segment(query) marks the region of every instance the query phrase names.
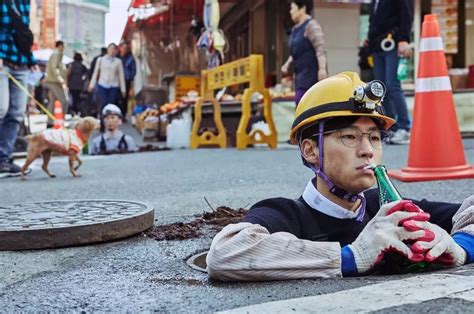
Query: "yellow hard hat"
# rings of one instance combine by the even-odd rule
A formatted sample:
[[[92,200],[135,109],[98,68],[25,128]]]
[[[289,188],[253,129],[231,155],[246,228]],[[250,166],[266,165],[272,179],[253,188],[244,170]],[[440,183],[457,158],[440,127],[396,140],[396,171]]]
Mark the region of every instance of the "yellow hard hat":
[[[356,72],[343,72],[320,81],[311,87],[303,96],[297,107],[295,114],[295,118],[291,129],[290,138],[293,143],[297,143],[296,135],[301,131],[323,119],[344,116],[363,116],[377,119],[381,121],[385,130],[391,127],[396,121],[385,115],[382,108],[381,101],[385,94],[385,85],[380,81],[374,81],[367,83],[363,83]]]

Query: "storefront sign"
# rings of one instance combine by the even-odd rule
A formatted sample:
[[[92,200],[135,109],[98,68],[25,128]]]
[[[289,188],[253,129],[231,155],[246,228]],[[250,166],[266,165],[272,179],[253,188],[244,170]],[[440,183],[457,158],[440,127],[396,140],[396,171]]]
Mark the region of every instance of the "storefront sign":
[[[250,58],[246,58],[244,59],[240,59],[236,61],[224,64],[224,65],[211,69],[207,70],[207,81],[209,90],[213,90],[221,88],[227,86],[249,82],[251,80],[250,67]]]
[[[165,4],[160,4],[158,3],[154,5],[150,4],[143,5],[139,7],[132,7],[128,10],[128,14],[132,19],[133,22],[136,22],[138,20],[144,20],[149,18],[155,15],[161,14],[165,12],[169,11],[169,5]]]
[[[43,23],[41,31],[42,45],[41,43],[42,48],[55,48],[56,36],[56,0],[42,0],[42,7]]]

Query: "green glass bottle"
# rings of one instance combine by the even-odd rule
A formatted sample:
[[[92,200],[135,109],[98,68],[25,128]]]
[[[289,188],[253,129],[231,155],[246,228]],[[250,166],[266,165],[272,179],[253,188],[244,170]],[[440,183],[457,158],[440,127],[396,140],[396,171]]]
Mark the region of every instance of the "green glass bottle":
[[[397,78],[399,81],[403,81],[407,79],[408,66],[408,62],[407,58],[403,57],[399,59],[399,61],[397,69]]]
[[[395,201],[403,199],[398,191],[390,180],[387,173],[386,169],[384,165],[378,165],[373,169],[375,174],[375,179],[376,177],[379,193],[379,202],[380,206]]]
[[[403,200],[402,196],[400,194],[389,178],[387,172],[385,165],[378,165],[373,168],[378,187],[379,195],[379,202],[380,206],[394,201]],[[413,263],[402,256],[398,254],[394,253],[387,253],[385,258],[389,260],[392,264],[397,264],[402,267],[402,272],[419,272],[424,271],[428,264],[429,263],[423,262]]]

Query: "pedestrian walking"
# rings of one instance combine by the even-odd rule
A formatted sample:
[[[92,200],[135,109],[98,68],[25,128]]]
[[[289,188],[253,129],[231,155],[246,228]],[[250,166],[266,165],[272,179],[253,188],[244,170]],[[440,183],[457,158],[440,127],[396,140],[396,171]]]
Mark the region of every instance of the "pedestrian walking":
[[[325,48],[324,34],[320,24],[315,20],[311,16],[313,5],[313,0],[297,0],[290,3],[290,16],[295,25],[292,30],[288,41],[290,56],[281,68],[281,70],[284,74],[288,72],[290,64],[293,64],[295,80],[295,104],[297,106],[301,98],[306,91],[308,89],[317,82],[327,77],[327,64]]]
[[[74,115],[80,114],[82,111],[82,104],[83,94],[87,87],[85,85],[87,81],[87,77],[88,71],[87,67],[82,63],[83,59],[81,53],[77,52],[73,56],[74,61],[68,65],[67,74],[69,91],[70,91],[72,98],[72,108],[70,108],[70,113]]]
[[[299,152],[304,164],[316,174],[308,183],[301,197],[297,199],[274,198],[261,201],[251,207],[241,223],[228,225],[214,237],[207,258],[207,269],[210,277],[222,280],[243,280],[247,281],[310,278],[321,278],[364,275],[375,271],[389,251],[397,252],[403,260],[418,263],[423,262],[435,269],[441,267],[455,267],[474,262],[474,195],[465,199],[461,205],[435,202],[399,200],[380,205],[378,189],[369,189],[377,182],[371,165],[379,165],[382,160],[384,132],[396,122],[382,112],[380,102],[384,94],[384,86],[376,81],[366,84],[353,72],[344,72],[319,82],[309,89],[297,108],[290,135],[291,140],[299,145]],[[370,99],[363,96],[360,91],[372,92]]]
[[[49,108],[51,112],[54,110],[53,106],[56,100],[59,100],[62,106],[64,114],[68,112],[68,106],[67,95],[68,91],[67,86],[67,81],[66,70],[62,62],[65,46],[64,41],[57,41],[55,44],[56,49],[52,54],[49,59],[46,68],[46,85],[48,89],[49,104]],[[51,125],[53,121],[50,118],[49,122]]]
[[[113,43],[108,46],[106,55],[102,57],[98,58],[89,86],[89,92],[92,92],[97,84],[97,93],[99,101],[99,107],[101,114],[101,132],[105,131],[102,116],[102,110],[108,103],[117,104],[120,96],[125,97],[126,89],[124,71],[122,61],[117,57],[117,46]]]
[[[46,84],[45,82],[46,78],[44,74],[43,74],[36,86],[34,88],[34,98],[42,104],[47,106],[49,99],[48,101],[48,96],[46,90]],[[37,110],[41,109],[36,107],[36,103],[33,103],[34,109],[34,110],[40,112]]]
[[[33,43],[33,35],[29,28],[30,0],[16,0],[3,3],[0,13],[0,178],[16,176],[20,176],[20,167],[13,163],[12,156],[15,143],[17,139],[20,126],[23,121],[26,110],[27,102],[27,96],[16,83],[26,88],[27,77],[30,70],[37,71],[36,62],[31,52],[31,47]]]
[[[86,102],[87,108],[83,110],[85,111],[84,115],[87,115],[97,117],[99,112],[99,106],[100,106],[99,102],[97,88],[97,84],[94,89],[90,92],[88,94],[88,101]],[[88,74],[88,82],[90,82],[95,69],[95,67],[99,58],[106,55],[107,54],[107,50],[106,46],[101,48],[101,53],[93,58]]]
[[[107,48],[102,46],[100,54],[94,57],[91,63],[91,65],[88,74],[89,81],[91,80],[93,73],[95,69],[96,63],[97,65],[97,60],[101,57],[105,56],[107,53]]]
[[[389,142],[395,144],[408,144],[410,136],[410,121],[408,113],[406,101],[402,90],[400,82],[397,78],[397,71],[400,57],[409,58],[412,53],[410,46],[410,36],[413,20],[413,11],[414,7],[413,0],[401,0],[397,1],[389,0],[372,0],[370,8],[368,39],[367,44],[370,51],[373,55],[375,79],[380,80],[385,83],[387,90],[387,94],[383,102],[383,106],[388,116],[396,120],[395,124],[390,130],[391,134]]]
[[[120,45],[120,58],[122,62],[124,69],[125,80],[126,88],[125,96],[120,98],[120,102],[119,103],[122,114],[123,120],[126,121],[128,106],[128,101],[132,90],[132,86],[136,73],[136,64],[135,59],[127,42]]]

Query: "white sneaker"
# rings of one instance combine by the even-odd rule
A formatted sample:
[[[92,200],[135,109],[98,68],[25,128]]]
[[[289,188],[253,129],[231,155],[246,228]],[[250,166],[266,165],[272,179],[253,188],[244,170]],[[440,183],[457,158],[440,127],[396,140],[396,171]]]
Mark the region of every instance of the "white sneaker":
[[[410,140],[410,134],[407,130],[403,129],[399,129],[391,136],[390,141],[391,144],[401,144],[399,145],[409,144]]]

